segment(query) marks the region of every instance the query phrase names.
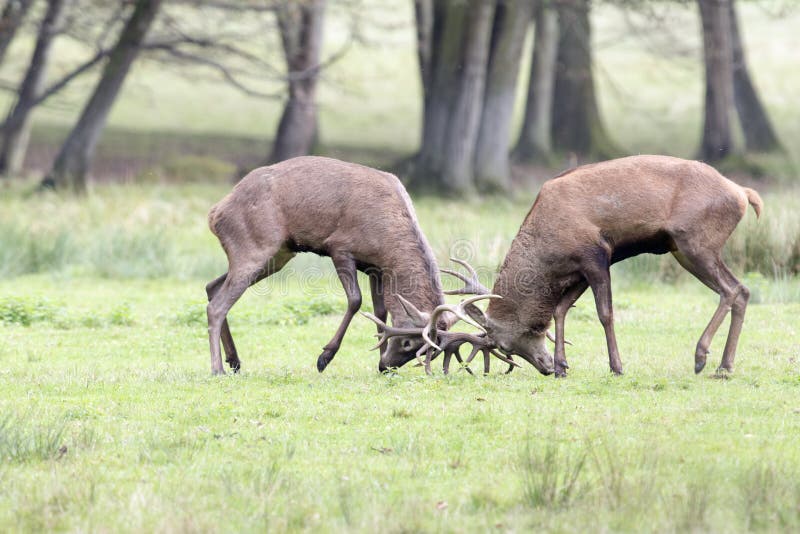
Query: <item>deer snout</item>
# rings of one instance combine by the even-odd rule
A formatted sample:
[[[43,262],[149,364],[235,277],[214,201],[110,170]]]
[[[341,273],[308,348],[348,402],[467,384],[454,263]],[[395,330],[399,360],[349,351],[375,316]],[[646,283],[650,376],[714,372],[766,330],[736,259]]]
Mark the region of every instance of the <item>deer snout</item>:
[[[553,356],[547,350],[542,347],[541,349],[537,350],[531,354],[520,354],[521,357],[530,363],[543,375],[547,376],[553,374],[555,370]]]

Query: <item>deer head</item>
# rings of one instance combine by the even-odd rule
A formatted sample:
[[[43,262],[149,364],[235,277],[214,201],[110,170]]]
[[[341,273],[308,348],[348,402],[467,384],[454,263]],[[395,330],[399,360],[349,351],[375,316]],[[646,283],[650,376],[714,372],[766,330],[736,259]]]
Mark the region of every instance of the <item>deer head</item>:
[[[460,353],[461,346],[466,343],[473,344],[473,349],[466,364],[474,358],[478,351],[483,351],[486,361],[492,354],[510,365],[509,370],[518,365],[511,360],[496,352],[494,344],[485,334],[477,335],[461,332],[446,332],[457,321],[462,320],[482,330],[481,326],[470,318],[465,311],[467,306],[478,309],[473,303],[480,300],[502,298],[496,295],[479,295],[468,298],[457,305],[442,304],[429,314],[420,311],[399,294],[398,298],[410,320],[415,324],[411,327],[397,327],[389,326],[372,314],[364,312],[361,314],[377,324],[381,332],[379,342],[373,349],[378,348],[387,343],[387,349],[381,359],[380,370],[385,371],[399,367],[414,359],[424,366],[427,374],[431,373],[430,362],[440,354],[445,353],[443,368],[446,375],[449,370],[449,364],[453,356],[463,363]],[[444,314],[449,314],[451,318],[445,319]]]
[[[487,338],[504,354],[509,357],[517,355],[530,363],[542,374],[547,375],[554,373],[553,357],[548,350],[545,343],[545,339],[550,337],[547,331],[535,331],[520,322],[513,313],[493,315],[490,311],[492,306],[485,313],[471,302],[467,302],[464,306],[464,311],[485,333]],[[451,258],[451,260],[463,266],[469,272],[468,276],[456,271],[442,268],[442,272],[456,277],[465,283],[463,288],[443,292],[447,294],[468,294],[489,295],[489,290],[479,282],[477,272],[465,261]]]

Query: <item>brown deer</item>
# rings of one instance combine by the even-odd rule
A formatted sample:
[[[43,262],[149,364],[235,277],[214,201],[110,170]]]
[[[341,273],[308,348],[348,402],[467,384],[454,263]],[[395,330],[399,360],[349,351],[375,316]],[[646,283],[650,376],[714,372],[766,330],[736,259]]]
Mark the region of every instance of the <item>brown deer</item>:
[[[300,251],[331,257],[347,297],[347,309],[337,331],[318,357],[317,366],[321,373],[337,353],[352,318],[361,306],[361,294],[357,280],[357,270],[366,273],[369,278],[375,318],[383,323],[391,313],[394,328],[418,328],[427,324],[433,311],[444,302],[436,259],[420,228],[410,199],[399,180],[393,175],[363,166],[321,157],[299,157],[249,172],[209,213],[209,228],[218,238],[228,258],[228,272],[206,285],[209,302],[207,309],[212,373],[223,374],[220,339],[226,354],[226,359],[234,373],[240,369],[240,363],[227,321],[227,313],[249,286],[277,272]],[[424,342],[419,336],[395,336],[381,340],[380,370],[398,367],[413,359]],[[444,331],[452,324],[439,311],[435,315],[436,326]],[[472,322],[461,312],[460,318]]]
[[[564,323],[567,311],[589,286],[593,291],[598,315],[606,336],[611,371],[621,375],[623,370],[615,337],[609,267],[614,263],[642,253],[662,254],[670,252],[683,267],[720,296],[719,305],[697,344],[695,354],[695,373],[703,371],[712,338],[730,310],[732,315],[727,340],[718,372],[732,372],[749,293],[723,262],[721,252],[726,241],[744,215],[749,202],[758,217],[764,204],[756,191],[737,185],[706,164],[663,156],[634,156],[580,167],[569,171],[545,183],[515,238],[498,274],[492,292],[503,298],[491,300],[485,313],[469,303],[464,310],[485,329],[488,338],[506,355],[518,355],[540,368],[553,365],[556,376],[565,376],[568,367],[565,354]],[[547,329],[553,318],[555,322],[555,361],[544,346]],[[462,293],[489,293],[484,289],[468,283]]]

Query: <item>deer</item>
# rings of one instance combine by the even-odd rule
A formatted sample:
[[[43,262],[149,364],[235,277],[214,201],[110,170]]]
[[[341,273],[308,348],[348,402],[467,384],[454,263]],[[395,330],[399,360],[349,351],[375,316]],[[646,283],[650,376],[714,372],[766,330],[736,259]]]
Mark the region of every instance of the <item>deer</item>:
[[[592,289],[599,320],[604,329],[611,372],[620,376],[624,371],[616,342],[609,267],[613,264],[643,253],[672,254],[682,267],[720,296],[719,304],[696,345],[694,371],[699,374],[705,367],[711,341],[729,311],[732,319],[718,372],[719,376],[733,372],[736,351],[750,291],[737,279],[723,261],[721,252],[726,242],[751,205],[759,218],[764,204],[755,190],[735,184],[705,163],[664,156],[644,155],[612,160],[571,169],[544,183],[501,265],[491,293],[501,298],[491,298],[485,312],[469,301],[462,309],[485,331],[484,346],[495,348],[511,359],[516,354],[540,370],[553,369],[555,377],[565,377],[568,367],[565,351],[565,319],[568,311],[588,287]],[[474,270],[469,268],[470,276],[454,273],[467,284],[454,294],[490,294],[480,283]],[[418,335],[426,339],[423,349],[453,352],[454,346],[443,346],[431,337],[435,325],[428,324]],[[544,344],[551,322],[555,322],[555,355],[551,355]]]
[[[598,317],[605,334],[611,373],[622,375],[623,369],[615,336],[610,273],[612,264],[643,253],[662,254],[671,253],[683,268],[720,296],[719,304],[696,345],[694,371],[699,374],[705,367],[711,341],[727,314],[731,312],[731,323],[717,374],[733,373],[736,350],[750,293],[722,260],[722,249],[750,205],[758,218],[763,210],[763,201],[755,190],[737,185],[705,163],[664,156],[640,155],[582,166],[565,172],[544,184],[519,230],[499,270],[492,292],[503,298],[490,300],[485,313],[470,303],[464,311],[480,325],[505,354],[516,354],[528,361],[552,358],[555,377],[565,377],[569,367],[566,360],[564,331],[567,312],[588,287],[592,290]],[[555,322],[555,355],[548,354],[544,341],[550,321]]]
[[[297,253],[308,252],[330,257],[347,298],[347,308],[338,329],[317,358],[317,371],[323,372],[339,350],[349,324],[363,302],[356,272],[363,272],[368,275],[374,314],[369,314],[386,328],[393,328],[393,336],[381,336],[379,371],[397,368],[414,359],[418,350],[427,343],[419,334],[425,328],[443,333],[460,319],[479,327],[458,307],[445,305],[435,256],[419,225],[411,200],[399,179],[392,174],[360,165],[322,157],[306,156],[255,169],[241,179],[229,194],[211,208],[208,218],[209,228],[218,239],[228,259],[228,271],[206,285],[208,327],[212,374],[225,374],[221,357],[220,341],[231,371],[237,373],[241,365],[226,316],[248,287],[280,271]],[[477,336],[465,334],[460,340],[481,342]],[[392,316],[392,327],[386,326],[387,314]]]

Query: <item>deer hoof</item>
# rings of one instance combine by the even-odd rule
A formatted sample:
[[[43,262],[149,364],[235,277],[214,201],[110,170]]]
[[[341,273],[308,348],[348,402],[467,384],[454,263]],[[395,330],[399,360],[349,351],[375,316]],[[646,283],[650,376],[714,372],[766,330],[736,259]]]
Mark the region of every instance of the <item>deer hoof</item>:
[[[234,359],[227,359],[226,361],[229,365],[234,374],[240,373],[239,372],[241,367],[241,363],[238,357]]]
[[[317,363],[317,368],[320,373],[324,371],[335,355],[335,351],[326,348],[318,358]]]
[[[212,375],[217,376],[225,375],[226,374],[224,370],[225,369],[220,368],[218,369],[212,369]]]
[[[697,359],[696,361],[694,370],[696,374],[698,374],[703,371],[704,368],[706,364],[706,359],[704,358],[701,360]]]
[[[731,368],[721,366],[718,367],[713,376],[715,378],[726,379],[730,378],[734,370]]]

